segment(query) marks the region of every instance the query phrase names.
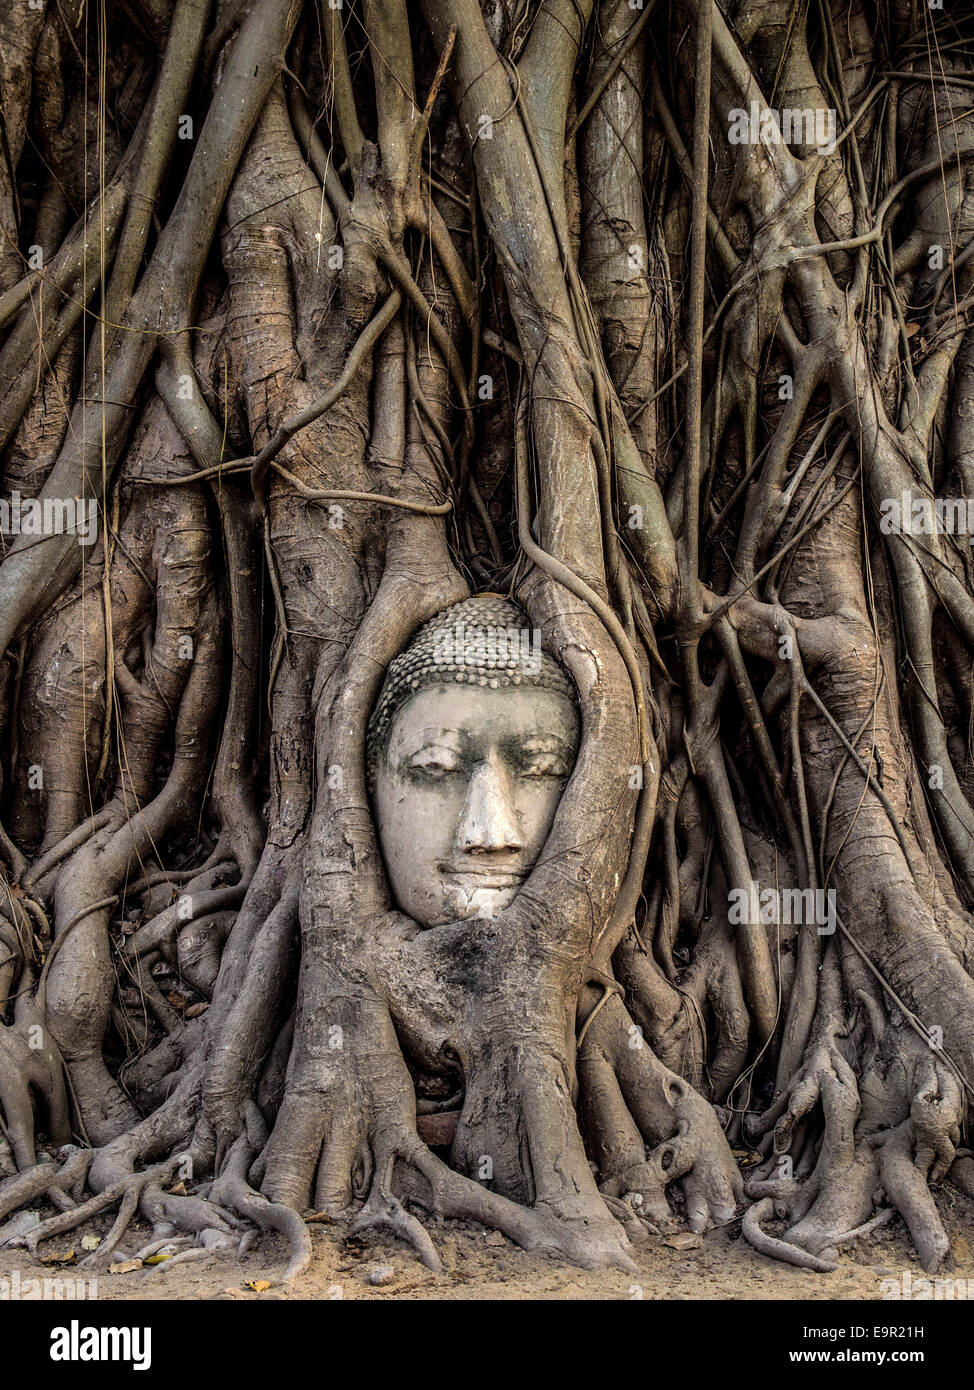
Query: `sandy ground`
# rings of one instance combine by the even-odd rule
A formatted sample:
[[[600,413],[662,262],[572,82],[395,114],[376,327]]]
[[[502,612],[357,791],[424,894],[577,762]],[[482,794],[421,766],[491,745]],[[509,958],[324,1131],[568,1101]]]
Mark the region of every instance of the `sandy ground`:
[[[283,1239],[267,1236],[244,1257],[214,1255],[205,1262],[97,1275],[97,1299],[234,1300],[301,1299],[563,1300],[700,1299],[875,1300],[884,1297],[883,1279],[924,1278],[902,1222],[896,1220],[843,1251],[839,1270],[824,1275],[801,1271],[762,1258],[741,1238],[739,1221],[710,1234],[696,1247],[676,1248],[655,1235],[631,1250],[640,1272],[588,1271],[524,1252],[495,1234],[469,1224],[443,1223],[429,1228],[446,1268],[439,1274],[430,1273],[401,1242],[379,1236],[363,1241],[347,1237],[344,1227],[313,1224],[314,1260],[309,1270],[288,1288],[281,1283],[286,1254]],[[43,1265],[32,1261],[23,1250],[0,1250],[0,1292],[16,1270],[21,1281],[56,1276],[78,1279],[90,1273],[75,1262],[84,1255],[80,1237],[108,1231],[108,1217],[42,1246]],[[957,1263],[949,1278],[970,1280],[970,1295],[974,1300],[974,1204],[949,1187],[941,1189],[940,1204]],[[121,1250],[130,1255],[149,1240],[148,1227],[131,1227]],[[382,1266],[390,1282],[376,1287],[369,1278]]]

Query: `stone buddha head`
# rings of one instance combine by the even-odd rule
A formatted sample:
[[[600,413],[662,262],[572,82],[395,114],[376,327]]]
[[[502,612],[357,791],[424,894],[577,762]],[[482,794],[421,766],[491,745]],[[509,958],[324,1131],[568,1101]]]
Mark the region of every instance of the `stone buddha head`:
[[[407,649],[392,661],[368,727],[367,754],[369,781],[382,856],[398,907],[425,928],[471,918],[495,916],[510,904],[539,857],[578,751],[579,718],[575,688],[555,660],[542,650],[523,610],[505,598],[488,594],[462,600],[425,623]]]

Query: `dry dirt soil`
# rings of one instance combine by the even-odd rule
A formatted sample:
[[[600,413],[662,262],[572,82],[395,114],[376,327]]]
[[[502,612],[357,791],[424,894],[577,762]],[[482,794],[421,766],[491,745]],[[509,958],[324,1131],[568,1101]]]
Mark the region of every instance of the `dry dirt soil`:
[[[160,1264],[123,1273],[97,1274],[97,1299],[204,1300],[320,1299],[543,1300],[699,1300],[872,1300],[884,1297],[883,1279],[900,1279],[908,1269],[915,1281],[924,1277],[903,1224],[897,1219],[841,1251],[840,1269],[827,1275],[806,1272],[760,1257],[741,1237],[739,1220],[706,1236],[698,1245],[691,1236],[650,1236],[631,1251],[640,1273],[589,1271],[523,1251],[484,1228],[451,1222],[429,1227],[444,1264],[444,1273],[430,1273],[401,1242],[375,1235],[363,1240],[348,1237],[344,1226],[312,1223],[314,1258],[309,1270],[287,1287],[281,1282],[287,1256],[282,1238],[267,1236],[244,1256],[214,1255],[200,1263]],[[90,1274],[76,1263],[83,1255],[81,1236],[106,1233],[111,1223],[108,1217],[42,1245],[38,1264],[23,1250],[0,1250],[0,1282],[19,1269],[21,1280],[57,1276],[76,1279]],[[974,1202],[945,1186],[938,1197],[956,1260],[951,1280],[967,1280],[974,1300]],[[148,1227],[132,1226],[121,1245],[121,1253],[131,1255],[150,1240]],[[375,1286],[370,1279],[379,1268],[390,1282]]]

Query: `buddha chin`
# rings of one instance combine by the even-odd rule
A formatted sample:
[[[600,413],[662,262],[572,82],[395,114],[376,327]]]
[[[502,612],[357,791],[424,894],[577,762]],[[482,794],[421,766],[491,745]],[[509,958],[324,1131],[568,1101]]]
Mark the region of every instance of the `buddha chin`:
[[[516,897],[529,872],[500,874],[486,869],[454,871],[448,868],[442,871],[449,908],[449,915],[444,920],[463,920],[473,918],[492,918],[504,910]]]

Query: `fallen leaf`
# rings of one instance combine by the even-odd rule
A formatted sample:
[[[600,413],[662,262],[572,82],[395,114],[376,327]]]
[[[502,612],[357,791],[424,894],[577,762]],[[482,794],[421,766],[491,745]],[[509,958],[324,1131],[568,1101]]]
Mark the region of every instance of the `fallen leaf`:
[[[73,1248],[66,1252],[54,1253],[41,1257],[39,1262],[43,1264],[65,1264],[71,1262],[75,1259],[75,1251]]]
[[[81,1244],[82,1249],[86,1251],[93,1251],[98,1249],[101,1244],[101,1237],[93,1235],[86,1235],[82,1237]]]
[[[208,1001],[202,1001],[194,1004],[185,1010],[184,1017],[187,1019],[192,1019],[200,1016],[207,1011],[210,1006]]]
[[[317,1212],[312,1212],[304,1216],[304,1221],[308,1224],[314,1223],[327,1224],[331,1224],[332,1219],[329,1213],[325,1209]]]
[[[184,996],[176,991],[172,991],[166,995],[167,1001],[176,1009],[181,1010],[185,1008],[187,1002]]]
[[[702,1245],[703,1239],[700,1234],[689,1232],[682,1232],[663,1238],[662,1245],[679,1250],[686,1250],[698,1248]]]
[[[271,1287],[270,1282],[266,1280],[249,1280],[244,1283],[245,1288],[257,1293],[262,1293]]]
[[[122,1274],[134,1271],[143,1267],[143,1261],[136,1259],[131,1259],[119,1262],[110,1266],[109,1273],[114,1274]]]
[[[167,1260],[172,1258],[171,1254],[158,1253],[146,1258],[143,1263],[148,1266],[157,1265],[162,1263]]]
[[[170,1195],[185,1196],[187,1195],[187,1190],[183,1181],[181,1181],[169,1189]]]
[[[748,1167],[753,1166],[763,1161],[763,1156],[759,1151],[751,1149],[732,1149],[732,1153],[740,1167]]]

